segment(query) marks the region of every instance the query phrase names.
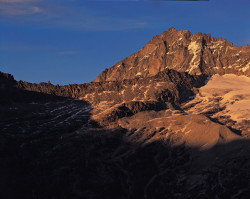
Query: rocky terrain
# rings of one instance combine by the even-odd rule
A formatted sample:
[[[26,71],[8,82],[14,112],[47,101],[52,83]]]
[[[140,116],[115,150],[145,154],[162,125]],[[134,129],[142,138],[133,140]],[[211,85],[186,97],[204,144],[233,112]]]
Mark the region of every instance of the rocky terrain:
[[[246,199],[250,197],[250,139],[250,76],[250,46],[237,47],[223,39],[212,38],[209,34],[192,34],[188,31],[180,31],[172,28],[158,36],[154,37],[143,49],[104,71],[91,83],[61,86],[48,83],[34,84],[22,81],[16,81],[12,75],[0,72],[0,198],[33,198],[37,199],[78,198],[106,198],[149,199],[158,198],[185,198]]]

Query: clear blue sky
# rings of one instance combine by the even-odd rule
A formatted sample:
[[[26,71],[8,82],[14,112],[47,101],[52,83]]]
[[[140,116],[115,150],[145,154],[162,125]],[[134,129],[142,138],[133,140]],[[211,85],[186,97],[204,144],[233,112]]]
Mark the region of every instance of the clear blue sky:
[[[54,84],[83,83],[93,81],[100,72],[142,48],[154,36],[163,32],[172,26],[178,29],[187,29],[194,33],[200,32],[209,33],[216,37],[223,37],[237,45],[243,45],[250,44],[250,0],[221,0],[199,1],[155,1],[137,0],[123,1],[119,0],[107,1],[101,0],[97,1],[73,0],[0,0],[0,71],[13,74],[17,80],[23,80],[31,82],[45,82],[49,80]]]

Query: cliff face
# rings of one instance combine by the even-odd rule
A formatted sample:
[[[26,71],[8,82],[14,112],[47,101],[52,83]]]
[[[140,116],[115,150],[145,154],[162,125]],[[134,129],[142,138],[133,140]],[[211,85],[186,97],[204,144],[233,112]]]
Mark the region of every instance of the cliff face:
[[[156,75],[158,72],[167,69],[173,69],[180,72],[186,72],[197,75],[202,74],[211,75],[216,73],[221,74],[231,73],[238,74],[250,75],[250,60],[249,56],[250,50],[250,46],[237,47],[230,43],[225,39],[218,39],[214,38],[209,34],[204,34],[200,33],[196,34],[192,34],[187,30],[181,31],[183,30],[178,31],[171,27],[168,31],[164,32],[160,35],[155,36],[148,44],[139,51],[119,62],[110,68],[105,70],[94,80],[95,82],[110,81],[114,81],[126,79],[132,79],[138,77],[148,77]]]

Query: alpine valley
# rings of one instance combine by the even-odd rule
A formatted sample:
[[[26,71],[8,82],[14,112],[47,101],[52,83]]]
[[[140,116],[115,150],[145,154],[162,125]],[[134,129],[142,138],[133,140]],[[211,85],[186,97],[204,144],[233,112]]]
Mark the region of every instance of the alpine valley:
[[[0,73],[0,198],[5,199],[23,198],[28,199],[135,199],[211,199],[250,199],[250,46],[236,46],[224,39],[211,37],[211,34],[193,34],[186,30],[171,29],[156,36],[142,49],[102,72],[93,82],[61,86],[48,83],[30,83],[23,81],[16,81],[11,74]]]

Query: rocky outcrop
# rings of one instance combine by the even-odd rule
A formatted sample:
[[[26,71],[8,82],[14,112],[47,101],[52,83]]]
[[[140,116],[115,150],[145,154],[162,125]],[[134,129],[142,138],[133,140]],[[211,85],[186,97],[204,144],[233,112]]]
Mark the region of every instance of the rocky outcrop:
[[[187,30],[182,30],[178,31],[171,27],[168,31],[164,32],[160,35],[155,36],[148,44],[139,51],[119,62],[110,68],[103,71],[95,80],[95,82],[110,81],[114,81],[126,79],[133,79],[137,77],[148,77],[156,75],[159,71],[163,71],[167,68],[182,72],[186,72],[197,75],[202,74],[211,75],[216,73],[221,74],[231,73],[238,74],[250,75],[250,46],[247,45],[242,47],[235,46],[225,39],[217,39],[208,34],[204,34],[200,33],[196,34],[192,34]]]
[[[162,102],[152,101],[132,101],[130,102],[122,103],[111,107],[111,108],[96,112],[97,111],[93,111],[93,115],[92,119],[98,123],[99,125],[108,127],[113,125],[118,126],[113,122],[117,122],[118,119],[125,117],[129,117],[134,115],[137,113],[145,111],[153,110],[158,111],[169,108],[166,104]]]
[[[13,87],[14,85],[15,87],[16,82],[13,76],[13,75],[6,73],[4,73],[0,72],[0,89],[4,89]]]

